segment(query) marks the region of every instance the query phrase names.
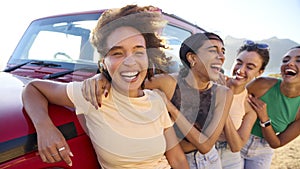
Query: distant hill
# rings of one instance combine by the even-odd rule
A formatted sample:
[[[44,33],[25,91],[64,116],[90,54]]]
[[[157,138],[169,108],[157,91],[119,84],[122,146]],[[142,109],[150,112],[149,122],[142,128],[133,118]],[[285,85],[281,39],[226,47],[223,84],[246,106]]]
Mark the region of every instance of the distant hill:
[[[273,38],[266,39],[259,41],[255,41],[258,42],[264,42],[269,44],[270,48],[270,59],[269,63],[266,68],[265,72],[272,72],[276,73],[280,72],[281,59],[288,49],[299,44],[289,39],[279,39],[276,37],[271,37]],[[224,66],[223,66],[226,71],[230,71],[231,67],[233,64],[235,60],[237,54],[237,50],[243,43],[246,39],[241,39],[235,38],[231,36],[227,36],[224,40],[226,49],[225,54],[226,59],[225,60]]]

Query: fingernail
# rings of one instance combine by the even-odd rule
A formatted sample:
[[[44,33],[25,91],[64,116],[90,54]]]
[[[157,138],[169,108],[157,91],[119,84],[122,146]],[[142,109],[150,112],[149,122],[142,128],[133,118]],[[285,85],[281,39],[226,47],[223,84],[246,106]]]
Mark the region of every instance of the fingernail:
[[[72,152],[69,153],[69,154],[72,158],[74,156]]]
[[[71,161],[68,165],[71,167],[72,166],[72,162]]]

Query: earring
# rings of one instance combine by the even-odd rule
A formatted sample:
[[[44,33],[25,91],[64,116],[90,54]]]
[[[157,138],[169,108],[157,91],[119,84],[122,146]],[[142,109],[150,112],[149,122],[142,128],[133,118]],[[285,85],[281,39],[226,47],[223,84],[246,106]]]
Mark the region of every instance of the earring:
[[[98,60],[98,67],[100,70],[103,66],[103,64],[101,60]]]
[[[101,72],[105,71],[106,69],[105,65],[104,64],[100,59],[98,62],[98,68],[100,71]]]

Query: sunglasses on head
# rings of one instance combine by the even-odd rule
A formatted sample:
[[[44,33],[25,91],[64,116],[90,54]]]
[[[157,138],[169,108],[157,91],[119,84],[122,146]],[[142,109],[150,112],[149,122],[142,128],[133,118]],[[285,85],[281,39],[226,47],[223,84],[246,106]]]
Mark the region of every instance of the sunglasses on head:
[[[269,45],[265,43],[255,43],[254,41],[250,40],[245,40],[244,43],[244,45],[252,47],[256,47],[258,49],[269,50]]]

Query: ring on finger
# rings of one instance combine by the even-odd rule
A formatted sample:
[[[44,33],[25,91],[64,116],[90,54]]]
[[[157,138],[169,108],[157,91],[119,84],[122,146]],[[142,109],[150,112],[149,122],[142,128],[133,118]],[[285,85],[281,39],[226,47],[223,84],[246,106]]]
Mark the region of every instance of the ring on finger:
[[[59,152],[65,150],[65,147],[62,147],[58,149]]]

